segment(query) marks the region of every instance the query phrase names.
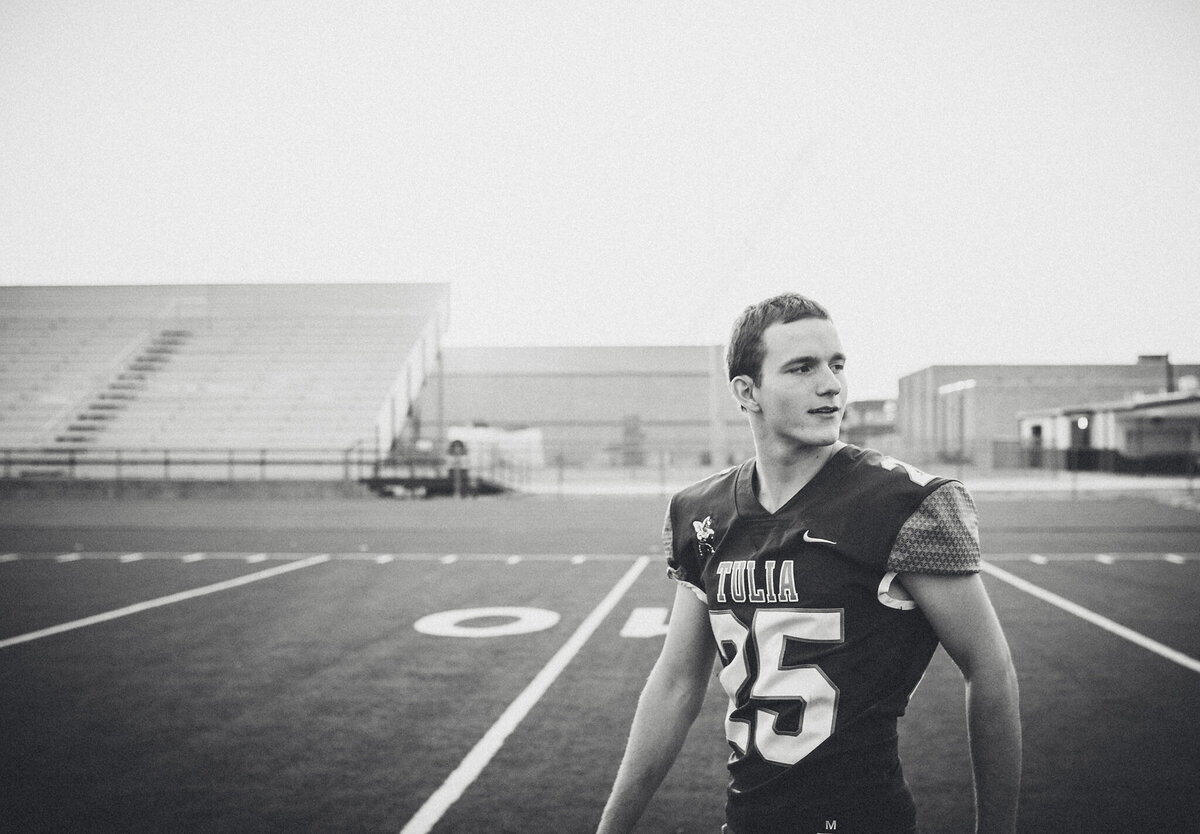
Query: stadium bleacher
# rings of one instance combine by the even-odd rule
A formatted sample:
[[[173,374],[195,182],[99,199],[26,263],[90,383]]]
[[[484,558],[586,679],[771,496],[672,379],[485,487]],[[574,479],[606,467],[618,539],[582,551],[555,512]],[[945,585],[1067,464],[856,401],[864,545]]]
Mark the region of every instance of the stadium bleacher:
[[[0,447],[50,450],[345,449],[358,445],[384,446],[401,433],[406,416],[435,360],[448,311],[448,287],[443,284],[262,284],[250,285],[59,287],[0,287]]]

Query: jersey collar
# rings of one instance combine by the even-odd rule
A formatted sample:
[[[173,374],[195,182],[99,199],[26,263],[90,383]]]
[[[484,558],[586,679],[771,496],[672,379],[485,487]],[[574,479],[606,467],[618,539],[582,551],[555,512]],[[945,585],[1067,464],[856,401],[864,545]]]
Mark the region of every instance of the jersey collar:
[[[810,495],[822,489],[822,485],[833,481],[841,477],[852,463],[851,459],[855,446],[847,444],[833,454],[811,480],[774,513],[768,513],[759,501],[755,487],[756,477],[756,458],[752,458],[742,464],[738,469],[735,482],[735,501],[738,516],[744,518],[768,518],[777,516],[804,500]]]

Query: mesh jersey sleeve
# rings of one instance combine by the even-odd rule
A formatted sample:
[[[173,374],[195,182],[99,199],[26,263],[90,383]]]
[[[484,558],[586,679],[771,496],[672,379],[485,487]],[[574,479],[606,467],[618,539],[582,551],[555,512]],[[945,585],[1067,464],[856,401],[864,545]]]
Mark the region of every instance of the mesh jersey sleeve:
[[[888,569],[893,571],[950,575],[973,573],[980,571],[980,554],[977,510],[970,495],[962,484],[956,481],[950,481],[929,494],[905,523],[898,534],[888,558]]]

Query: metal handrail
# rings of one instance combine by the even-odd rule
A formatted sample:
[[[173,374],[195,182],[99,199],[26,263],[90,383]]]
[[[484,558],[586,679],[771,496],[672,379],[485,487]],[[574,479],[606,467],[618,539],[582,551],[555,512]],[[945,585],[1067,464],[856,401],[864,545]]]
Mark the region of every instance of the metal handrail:
[[[209,479],[238,480],[265,479],[268,469],[305,467],[313,469],[317,479],[359,480],[369,474],[377,461],[368,458],[364,446],[357,445],[346,448],[281,447],[272,448],[154,447],[0,447],[0,463],[3,478],[47,476],[74,478],[85,477],[81,470],[86,469],[92,477],[109,477],[120,480],[134,472],[150,472],[152,477],[170,478],[182,468]]]

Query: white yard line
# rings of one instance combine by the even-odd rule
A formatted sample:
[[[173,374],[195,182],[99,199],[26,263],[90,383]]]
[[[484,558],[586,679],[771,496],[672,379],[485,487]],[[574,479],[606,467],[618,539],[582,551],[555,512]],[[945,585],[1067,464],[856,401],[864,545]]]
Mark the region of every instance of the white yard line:
[[[328,561],[329,555],[318,555],[217,583],[138,603],[132,605],[9,638],[0,640],[0,649],[26,642],[93,625],[159,607],[222,591]]]
[[[1092,611],[1010,573],[985,561],[981,567],[987,573],[1017,588],[1054,605],[1061,609],[1182,666],[1196,672],[1200,672],[1200,661],[1117,623]]]
[[[402,830],[400,834],[426,834],[477,778],[508,737],[539,700],[629,589],[651,560],[645,556],[639,558],[581,624],[546,665],[509,706],[445,781],[429,798]]]

